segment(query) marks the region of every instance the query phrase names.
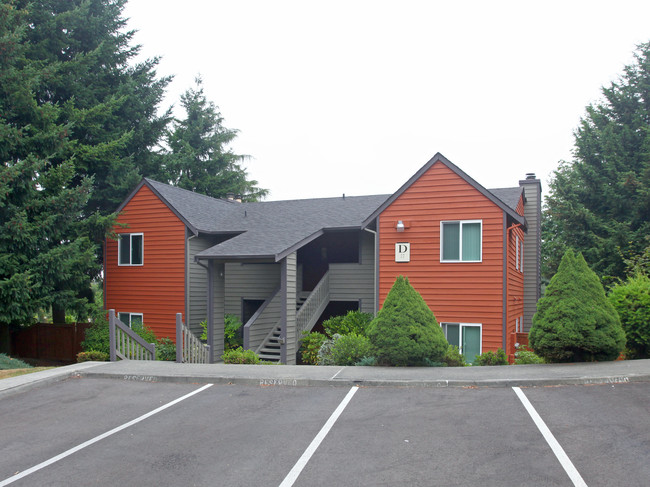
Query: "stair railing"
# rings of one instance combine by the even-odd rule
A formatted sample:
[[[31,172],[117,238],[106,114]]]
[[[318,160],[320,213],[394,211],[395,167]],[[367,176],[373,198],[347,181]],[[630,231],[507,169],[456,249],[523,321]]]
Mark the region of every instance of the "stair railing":
[[[114,309],[109,309],[109,330],[110,360],[115,361],[119,358],[123,360],[127,360],[131,359],[138,360],[155,360],[155,344],[147,342],[120,320],[116,316]]]
[[[210,347],[199,340],[182,321],[182,313],[176,313],[176,363],[209,363],[209,353]]]
[[[302,337],[302,332],[311,330],[319,316],[322,312],[329,301],[330,292],[329,271],[328,271],[314,289],[296,314],[296,342]]]

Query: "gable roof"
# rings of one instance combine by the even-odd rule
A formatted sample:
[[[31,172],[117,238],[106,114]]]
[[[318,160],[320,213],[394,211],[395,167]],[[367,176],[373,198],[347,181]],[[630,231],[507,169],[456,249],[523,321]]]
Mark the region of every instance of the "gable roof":
[[[519,201],[515,194],[517,190],[520,197],[522,193],[522,188],[505,188],[494,190],[489,190],[485,188],[439,153],[437,153],[404,184],[368,217],[362,224],[362,228],[366,228],[388,207],[425,173],[435,164],[440,163],[446,166],[479,192],[501,209],[516,222],[522,224],[525,229],[527,225],[525,218],[516,212],[516,207]],[[506,199],[507,203],[501,199]]]

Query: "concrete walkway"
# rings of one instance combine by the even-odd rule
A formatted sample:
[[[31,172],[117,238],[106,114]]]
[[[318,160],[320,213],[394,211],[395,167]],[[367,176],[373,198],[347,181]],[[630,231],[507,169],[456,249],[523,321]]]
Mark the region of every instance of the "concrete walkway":
[[[562,385],[617,383],[650,381],[650,360],[641,360],[589,363],[481,367],[435,368],[409,368],[261,365],[189,364],[155,361],[127,361],[114,362],[87,362],[0,380],[0,395],[17,392],[73,377],[107,378],[136,381],[259,385],[312,386],[352,386],[459,387],[519,387]]]

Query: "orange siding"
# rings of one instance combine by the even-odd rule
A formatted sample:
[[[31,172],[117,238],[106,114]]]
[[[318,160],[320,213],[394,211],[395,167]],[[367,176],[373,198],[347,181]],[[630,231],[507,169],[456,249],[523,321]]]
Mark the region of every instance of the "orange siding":
[[[522,320],[524,311],[523,294],[524,283],[522,266],[523,260],[522,252],[525,235],[520,226],[513,226],[510,230],[508,236],[508,272],[507,295],[507,318],[506,339],[507,337],[506,352],[509,356],[515,353],[516,334],[519,330],[516,329],[517,320]],[[523,216],[524,212],[523,199],[522,196],[516,209],[517,213]],[[519,239],[519,253],[517,250],[517,236]],[[517,256],[519,256],[519,263],[517,263]]]
[[[175,316],[177,312],[185,313],[185,225],[145,184],[126,205],[116,221],[128,224],[127,228],[115,227],[116,233],[144,233],[144,264],[140,266],[118,266],[118,242],[114,240],[107,240],[105,287],[107,310],[112,308],[119,312],[143,313],[144,324],[152,329],[158,337],[175,337]]]
[[[441,162],[437,162],[380,214],[379,223],[380,244],[379,249],[379,302],[383,303],[387,294],[398,275],[407,275],[411,283],[427,302],[439,322],[482,323],[482,351],[495,350],[503,345],[503,256],[504,212]],[[482,263],[440,263],[440,223],[447,220],[482,220]],[[395,263],[395,243],[410,242],[410,263]],[[408,228],[403,232],[396,232],[395,227],[397,220],[403,220]]]

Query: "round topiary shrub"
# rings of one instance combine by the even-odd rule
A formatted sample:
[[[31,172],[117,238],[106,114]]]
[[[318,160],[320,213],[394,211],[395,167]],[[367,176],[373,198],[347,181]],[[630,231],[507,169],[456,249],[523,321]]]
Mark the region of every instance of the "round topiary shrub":
[[[607,360],[614,360],[619,356],[625,345],[625,336],[616,311],[606,297],[602,284],[596,275],[589,267],[581,254],[568,250],[563,257],[557,272],[550,282],[543,297],[539,300],[529,335],[529,344],[536,354],[551,362],[561,362]]]
[[[370,341],[367,337],[353,333],[347,335],[343,335],[333,343],[331,350],[331,356],[335,365],[354,365],[362,359],[372,355],[372,345]]]
[[[411,285],[406,277],[399,275],[387,296],[381,309],[374,320],[369,325],[366,333],[374,347],[376,356],[380,364],[402,366],[423,366],[433,362],[442,362],[448,347],[443,331],[438,324],[434,315],[422,297]]]

